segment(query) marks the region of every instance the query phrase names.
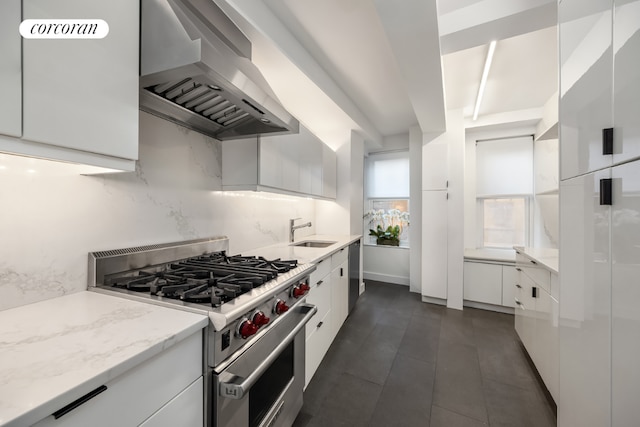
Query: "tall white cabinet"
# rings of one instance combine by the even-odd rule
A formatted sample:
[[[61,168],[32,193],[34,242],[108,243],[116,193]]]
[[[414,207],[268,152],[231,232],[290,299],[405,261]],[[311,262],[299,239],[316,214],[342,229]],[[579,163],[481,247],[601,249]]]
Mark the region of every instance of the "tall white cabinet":
[[[560,130],[561,175],[560,196],[560,336],[558,423],[559,427],[582,426],[635,426],[640,415],[637,398],[640,394],[640,372],[637,368],[637,355],[640,350],[640,289],[637,284],[640,267],[640,132],[640,79],[637,72],[640,59],[640,0],[561,0],[559,4],[559,24],[561,71]],[[608,144],[605,129],[613,129],[612,143]]]
[[[449,150],[447,140],[435,140],[423,146],[422,190],[422,295],[427,301],[436,302],[446,302],[448,295],[448,271],[446,267],[448,263],[448,156]]]

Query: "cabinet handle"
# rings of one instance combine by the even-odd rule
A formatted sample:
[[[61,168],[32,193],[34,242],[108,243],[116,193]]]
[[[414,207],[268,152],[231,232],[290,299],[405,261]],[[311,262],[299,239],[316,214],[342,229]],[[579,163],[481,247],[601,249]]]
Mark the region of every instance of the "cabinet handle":
[[[323,280],[321,280],[317,282],[317,286],[320,286],[323,282]]]
[[[606,128],[602,130],[602,138],[603,148],[602,155],[613,155],[613,144],[614,128]]]
[[[322,327],[323,323],[323,321],[322,321],[318,323],[317,328],[318,328]]]
[[[522,286],[518,284],[516,284],[516,286],[518,289],[522,289]]]
[[[537,298],[537,293],[538,295],[537,288],[538,287],[532,287],[532,296],[533,298]]]
[[[107,390],[107,386],[103,385],[74,401],[64,407],[53,413],[54,419],[60,418],[83,404],[87,402],[101,393]]]
[[[516,267],[516,270],[521,272],[522,271],[521,268]]]
[[[530,260],[531,263],[535,265],[537,265],[537,262],[533,260]]]
[[[519,302],[517,298],[514,298],[515,303],[519,306],[522,306],[522,303],[520,301]]]
[[[612,205],[612,178],[600,179],[600,205]]]
[[[340,277],[343,277],[343,268],[340,268]]]

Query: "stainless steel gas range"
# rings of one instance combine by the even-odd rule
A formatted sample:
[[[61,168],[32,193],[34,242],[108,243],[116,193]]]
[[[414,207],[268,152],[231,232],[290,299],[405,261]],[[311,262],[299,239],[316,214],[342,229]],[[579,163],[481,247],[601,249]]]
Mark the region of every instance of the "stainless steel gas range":
[[[301,407],[304,382],[305,325],[317,310],[315,306],[306,303],[304,298],[309,289],[309,276],[316,267],[310,264],[299,265],[296,260],[271,260],[260,257],[229,256],[226,236],[206,239],[89,253],[89,289],[174,308],[206,314],[211,319],[204,339],[206,425],[212,427],[233,426],[244,427],[291,426]]]

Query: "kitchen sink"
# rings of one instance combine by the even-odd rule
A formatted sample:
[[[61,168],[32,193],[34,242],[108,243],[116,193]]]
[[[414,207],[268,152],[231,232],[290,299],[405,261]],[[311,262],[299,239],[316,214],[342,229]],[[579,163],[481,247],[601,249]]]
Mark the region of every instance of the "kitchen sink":
[[[317,248],[323,248],[327,247],[336,243],[335,241],[301,241],[303,242],[292,243],[290,246],[304,247]]]

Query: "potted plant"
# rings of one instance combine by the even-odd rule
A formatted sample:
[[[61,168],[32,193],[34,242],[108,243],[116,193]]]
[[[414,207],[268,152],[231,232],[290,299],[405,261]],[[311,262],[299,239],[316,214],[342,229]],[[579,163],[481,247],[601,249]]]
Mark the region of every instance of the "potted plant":
[[[398,225],[392,226],[388,226],[385,230],[381,225],[377,225],[376,230],[370,229],[369,236],[376,236],[376,244],[378,245],[399,246],[400,242],[399,236],[400,234],[400,228]]]

